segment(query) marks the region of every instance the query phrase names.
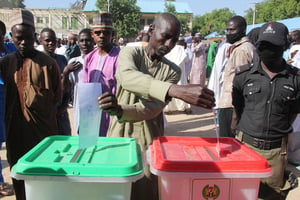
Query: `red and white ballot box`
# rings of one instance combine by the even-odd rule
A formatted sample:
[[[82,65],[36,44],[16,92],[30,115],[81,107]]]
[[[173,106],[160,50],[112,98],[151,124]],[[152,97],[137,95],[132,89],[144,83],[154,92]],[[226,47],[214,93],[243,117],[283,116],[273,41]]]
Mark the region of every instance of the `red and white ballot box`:
[[[152,173],[158,176],[159,182],[159,192],[161,200],[217,200],[257,200],[260,178],[272,176],[272,168],[268,165],[267,160],[234,138],[220,138],[188,137],[170,137],[159,137],[155,138],[147,155],[147,159],[150,165],[150,169]]]

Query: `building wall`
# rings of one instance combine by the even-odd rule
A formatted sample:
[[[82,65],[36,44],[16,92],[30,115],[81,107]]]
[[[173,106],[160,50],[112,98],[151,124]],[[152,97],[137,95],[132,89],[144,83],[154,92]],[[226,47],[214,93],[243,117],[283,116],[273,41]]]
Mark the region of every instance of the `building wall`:
[[[93,16],[97,11],[84,12],[68,10],[60,9],[28,9],[33,13],[35,20],[36,32],[39,33],[44,27],[52,28],[56,33],[58,38],[66,38],[68,32],[78,33],[84,28],[88,28],[90,23],[91,25]],[[9,32],[11,28],[10,19],[13,9],[7,8],[0,8],[0,20],[6,24],[7,30]],[[154,19],[159,13],[141,13],[140,30],[143,30],[143,27],[146,25],[152,24]],[[187,15],[190,19],[189,25],[191,29],[192,26],[192,13],[185,13],[187,14],[182,13],[182,15]]]
[[[85,14],[77,11],[72,11],[56,9],[28,9],[34,14],[36,31],[38,34],[43,28],[47,27],[51,28],[56,32],[57,36],[61,38],[66,38],[68,32],[79,33],[80,30],[89,26],[89,23]],[[5,8],[0,8],[0,20],[6,24],[7,30],[9,33],[11,29],[10,19],[13,9]]]

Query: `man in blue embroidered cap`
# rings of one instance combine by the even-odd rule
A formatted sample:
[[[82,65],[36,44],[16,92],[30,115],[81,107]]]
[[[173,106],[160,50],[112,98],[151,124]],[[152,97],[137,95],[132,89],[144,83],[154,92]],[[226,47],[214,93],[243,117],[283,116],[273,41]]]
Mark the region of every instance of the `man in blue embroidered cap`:
[[[114,28],[112,26],[112,14],[107,12],[100,12],[99,14],[95,14],[93,18],[93,24],[91,25],[92,29],[101,28],[105,28],[110,29]]]
[[[300,111],[300,81],[299,70],[287,64],[283,58],[283,53],[288,45],[288,29],[284,24],[276,22],[265,23],[261,28],[256,46],[260,61],[238,67],[233,81],[232,104],[234,105],[233,124],[237,123],[236,127],[237,131],[237,138],[268,160],[268,164],[273,168],[273,174],[271,177],[262,179],[259,190],[259,198],[264,199],[282,199],[280,194],[285,183],[284,176],[284,171],[286,164],[287,140],[288,134],[292,132],[293,130],[291,125],[296,116]]]
[[[56,63],[52,58],[41,52],[35,50],[34,45],[35,37],[34,16],[29,10],[21,9],[16,9],[11,15],[11,26],[12,39],[17,49],[18,50],[4,57],[0,60],[0,73],[5,84],[5,118],[6,138],[7,160],[11,168],[18,160],[21,157],[47,136],[56,135],[57,130],[56,113],[56,104],[61,100],[61,85],[59,69]],[[13,184],[17,200],[26,200],[24,181],[13,179]]]

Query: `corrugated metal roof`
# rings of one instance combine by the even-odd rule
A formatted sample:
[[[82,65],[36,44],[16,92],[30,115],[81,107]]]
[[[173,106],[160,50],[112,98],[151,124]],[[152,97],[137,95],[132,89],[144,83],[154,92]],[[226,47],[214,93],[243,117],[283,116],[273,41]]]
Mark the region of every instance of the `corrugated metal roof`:
[[[286,26],[290,32],[296,29],[300,29],[300,17],[294,17],[296,18],[291,18],[282,20],[278,20],[276,21],[282,23]],[[253,28],[259,27],[263,25],[265,23],[260,23],[262,24],[254,24],[254,26],[252,25],[248,25],[247,28],[247,33]]]
[[[220,34],[216,31],[214,32],[213,32],[209,34],[204,37],[205,39],[214,38],[223,38],[227,36]]]
[[[166,1],[163,0],[159,1],[151,1],[137,0],[137,1],[136,5],[140,7],[141,11],[141,13],[158,13],[165,12],[165,5]],[[184,2],[169,2],[169,3],[174,5],[177,13],[187,13],[191,14],[193,13],[188,3]],[[96,6],[96,4],[97,0],[88,0],[85,6],[83,11],[87,11],[85,12],[91,11],[95,11],[99,10]]]
[[[281,20],[277,20],[277,22],[283,23],[288,29],[290,32],[297,29],[300,29],[300,23],[299,25],[300,17],[294,17],[296,18],[292,18]],[[257,27],[261,27],[264,23],[259,23],[261,24],[248,25],[246,28],[246,34],[248,34],[252,29]],[[217,32],[213,32],[209,34],[204,37],[207,38],[218,37],[218,33]]]

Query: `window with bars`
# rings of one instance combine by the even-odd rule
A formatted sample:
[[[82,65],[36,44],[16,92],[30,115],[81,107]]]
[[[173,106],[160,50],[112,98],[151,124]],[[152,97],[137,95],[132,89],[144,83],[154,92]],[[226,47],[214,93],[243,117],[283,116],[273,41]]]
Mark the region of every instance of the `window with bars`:
[[[62,17],[62,29],[68,29],[67,22],[67,17]]]
[[[69,28],[74,29],[78,29],[78,18],[76,17],[71,17],[71,27]]]
[[[49,22],[49,17],[36,17],[36,23],[39,24],[48,24]]]
[[[36,23],[38,24],[42,24],[43,22],[43,17],[36,17]]]

